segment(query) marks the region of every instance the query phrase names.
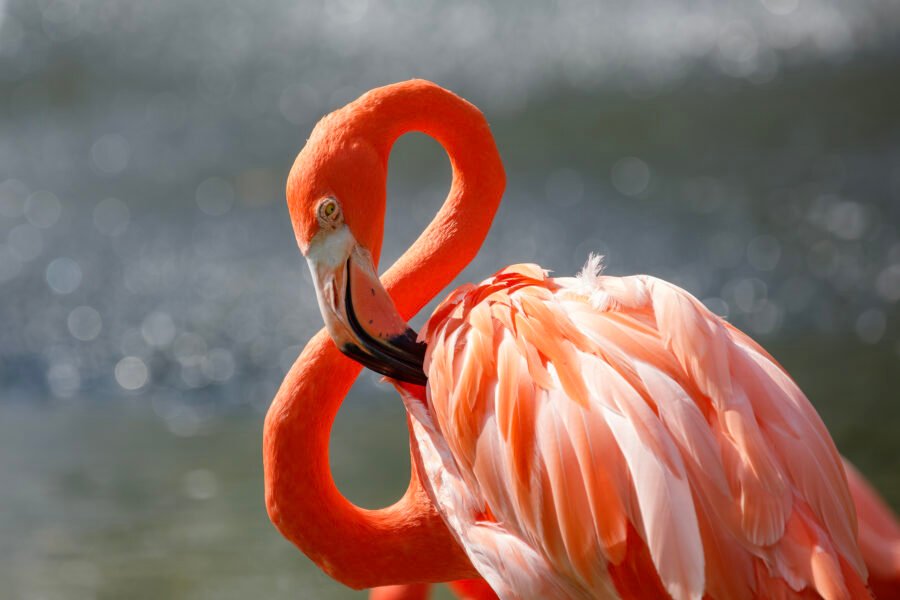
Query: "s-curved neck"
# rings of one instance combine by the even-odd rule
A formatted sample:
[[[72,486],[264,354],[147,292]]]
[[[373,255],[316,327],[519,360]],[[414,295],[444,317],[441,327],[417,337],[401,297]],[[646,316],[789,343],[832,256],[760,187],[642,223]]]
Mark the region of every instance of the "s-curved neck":
[[[328,458],[328,442],[333,421],[361,366],[341,354],[323,329],[310,341],[286,377],[265,419],[264,459],[267,511],[279,530],[331,576],[352,587],[361,588],[401,583],[446,581],[478,576],[431,503],[413,464],[409,489],[395,505],[379,510],[364,510],[343,498],[332,479]],[[483,115],[471,104],[429,82],[412,81],[374,90],[352,104],[355,122],[348,123],[361,138],[383,153],[385,166],[394,141],[408,131],[420,131],[437,139],[448,152],[453,170],[452,186],[442,209],[407,252],[381,278],[403,318],[409,319],[454,278],[474,256],[486,236],[504,189],[505,178],[497,149]]]
[[[344,584],[357,589],[408,582],[430,582],[476,576],[475,571],[433,507],[414,469],[408,489],[402,498],[392,506],[378,510],[366,510],[352,504],[337,489],[330,471],[328,448],[331,426],[343,400],[360,370],[360,365],[340,354],[325,330],[321,330],[308,344],[287,375],[266,417],[263,448],[266,485],[266,502],[270,518],[279,530],[327,573]]]
[[[401,316],[408,320],[448,284],[475,256],[487,235],[505,188],[505,175],[501,160],[488,124],[482,113],[472,104],[430,82],[418,79],[371,91],[356,101],[369,110],[360,110],[360,131],[381,153],[386,164],[392,146],[397,139],[408,132],[420,132],[435,138],[447,152],[452,168],[452,183],[447,198],[433,220],[414,243],[382,276],[382,282],[390,293]]]

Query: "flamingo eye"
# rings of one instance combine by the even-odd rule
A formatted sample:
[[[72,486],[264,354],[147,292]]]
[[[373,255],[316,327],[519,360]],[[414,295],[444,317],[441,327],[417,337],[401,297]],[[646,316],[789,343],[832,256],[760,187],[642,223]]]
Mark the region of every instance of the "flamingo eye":
[[[330,197],[324,199],[319,205],[318,210],[319,218],[326,223],[332,223],[337,221],[340,216],[340,207],[335,199]]]

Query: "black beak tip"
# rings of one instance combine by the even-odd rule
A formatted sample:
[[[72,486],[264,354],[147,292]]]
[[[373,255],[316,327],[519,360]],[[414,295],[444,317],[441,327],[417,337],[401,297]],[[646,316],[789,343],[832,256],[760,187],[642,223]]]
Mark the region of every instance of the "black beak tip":
[[[409,329],[403,334],[387,339],[384,344],[367,344],[365,350],[354,344],[345,344],[340,347],[341,352],[355,360],[371,370],[400,381],[423,386],[427,384],[427,377],[423,369],[426,345],[416,341],[417,335],[413,330]]]
[[[407,367],[406,372],[406,377],[396,378],[398,379],[419,385],[425,385],[427,381],[427,377],[424,371],[424,361],[427,348],[426,344],[417,341],[418,334],[409,327],[403,334],[388,339],[388,345],[393,348],[398,350],[403,363]]]

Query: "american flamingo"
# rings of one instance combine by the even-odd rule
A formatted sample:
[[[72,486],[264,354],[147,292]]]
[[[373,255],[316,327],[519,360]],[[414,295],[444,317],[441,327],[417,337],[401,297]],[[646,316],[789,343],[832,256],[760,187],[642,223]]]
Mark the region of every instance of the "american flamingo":
[[[267,509],[275,526],[330,575],[355,588],[483,577],[502,598],[630,597],[635,598],[868,597],[866,568],[858,547],[855,510],[840,458],[819,417],[785,371],[753,340],[711,313],[684,290],[650,276],[606,277],[593,257],[577,278],[552,278],[536,265],[514,265],[480,284],[459,287],[438,307],[418,337],[406,323],[470,261],[486,235],[505,186],[504,170],[485,119],[473,105],[429,82],[411,81],[376,89],[320,121],[293,166],[286,191],[297,241],[310,266],[326,328],[313,337],[287,375],[267,415],[264,438]],[[357,508],[339,493],[330,475],[327,450],[330,425],[362,365],[389,376],[407,408],[413,469],[408,490],[395,505],[375,511]],[[379,280],[376,269],[382,242],[387,159],[394,140],[411,130],[435,137],[449,153],[454,179],[446,202],[418,240]],[[881,566],[895,579],[900,569],[896,537],[881,545],[894,553]]]

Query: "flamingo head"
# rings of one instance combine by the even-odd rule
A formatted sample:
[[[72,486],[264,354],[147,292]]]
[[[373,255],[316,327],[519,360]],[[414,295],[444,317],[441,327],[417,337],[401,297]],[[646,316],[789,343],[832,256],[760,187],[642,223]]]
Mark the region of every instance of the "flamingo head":
[[[321,313],[332,340],[343,353],[372,370],[402,381],[423,385],[427,381],[423,369],[425,346],[417,341],[417,336],[400,315],[379,279],[376,267],[381,246],[385,206],[386,156],[360,136],[354,136],[351,128],[339,113],[333,113],[318,124],[306,145],[299,155],[288,178],[287,198],[296,237],[310,268]]]

